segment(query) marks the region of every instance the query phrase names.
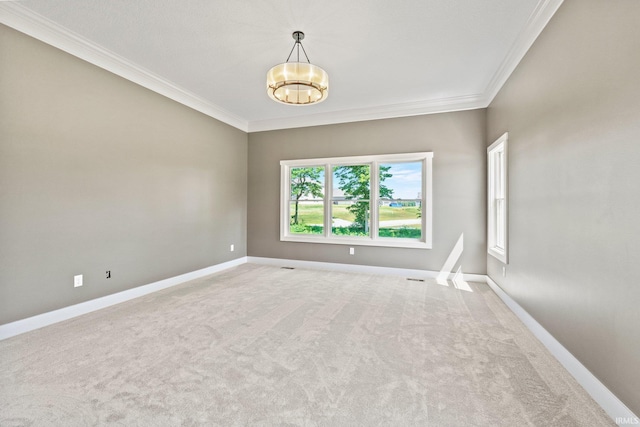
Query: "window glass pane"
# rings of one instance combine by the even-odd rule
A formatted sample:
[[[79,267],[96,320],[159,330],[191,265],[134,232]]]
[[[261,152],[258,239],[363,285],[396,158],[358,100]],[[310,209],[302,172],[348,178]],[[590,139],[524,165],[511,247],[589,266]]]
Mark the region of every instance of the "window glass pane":
[[[496,197],[500,198],[504,198],[504,186],[505,188],[504,181],[505,180],[504,173],[504,152],[499,150],[496,154],[496,185],[495,183],[496,191]]]
[[[332,233],[335,235],[370,236],[370,207],[369,203],[371,183],[370,171],[371,167],[368,163],[367,164],[353,165],[336,166],[332,168],[333,191],[332,196]]]
[[[316,200],[324,198],[324,185],[325,181],[324,174],[324,167],[295,167],[290,169],[290,187],[291,189],[290,200]]]
[[[291,234],[323,234],[324,230],[324,192],[325,177],[324,167],[311,166],[309,167],[294,167],[290,169],[290,200],[289,204],[290,222],[289,228]]]
[[[370,217],[369,201],[334,200],[331,207],[332,223],[332,232],[334,235],[347,236],[370,236]]]
[[[408,238],[420,239],[422,235],[422,176],[423,162],[405,162],[403,163],[387,163],[379,165],[379,192],[380,198],[378,220],[378,236],[383,237]]]
[[[324,202],[321,200],[299,200],[299,201],[290,201],[290,212],[291,216],[290,221],[290,233],[295,234],[324,234]]]
[[[337,166],[333,167],[333,192],[332,194],[333,200],[370,200],[370,165],[365,164],[363,165],[357,165]]]
[[[505,249],[505,228],[506,224],[505,217],[505,209],[504,199],[496,199],[495,202],[496,228],[495,246],[500,249]]]
[[[420,239],[422,235],[421,200],[409,200],[395,201],[381,200],[379,210],[379,223],[378,234],[381,237],[406,238]]]

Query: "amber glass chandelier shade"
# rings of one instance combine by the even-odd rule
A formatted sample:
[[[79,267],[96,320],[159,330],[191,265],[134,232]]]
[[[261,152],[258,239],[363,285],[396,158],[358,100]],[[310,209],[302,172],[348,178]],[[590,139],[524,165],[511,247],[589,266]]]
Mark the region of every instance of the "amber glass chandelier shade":
[[[329,78],[327,73],[321,68],[315,65],[309,63],[293,62],[286,62],[275,66],[268,71],[267,76],[267,90],[269,97],[278,102],[295,105],[306,105],[321,102],[327,98],[328,94]]]

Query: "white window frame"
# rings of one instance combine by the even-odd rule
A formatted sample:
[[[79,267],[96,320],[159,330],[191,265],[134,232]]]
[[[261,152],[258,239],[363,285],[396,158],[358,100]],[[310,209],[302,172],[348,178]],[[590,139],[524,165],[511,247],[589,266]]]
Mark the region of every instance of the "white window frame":
[[[412,153],[309,159],[281,160],[280,241],[293,242],[394,247],[431,249],[433,240],[432,214],[433,210],[432,169],[433,152]],[[378,211],[380,199],[378,190],[379,186],[379,165],[394,162],[422,162],[422,192],[421,197],[422,215],[422,237],[418,239],[410,239],[383,237],[378,237]],[[370,209],[371,223],[369,236],[335,236],[331,234],[331,203],[333,187],[332,182],[332,170],[334,166],[350,165],[367,164],[371,165],[370,202]],[[325,171],[324,218],[324,235],[307,235],[293,234],[289,232],[290,212],[289,196],[290,192],[290,169],[298,167],[316,167],[323,166]]]
[[[488,253],[499,260],[504,264],[508,264],[508,133],[505,133],[487,148],[487,193],[488,197],[487,206],[488,210],[487,217],[487,228],[488,232],[487,247]]]

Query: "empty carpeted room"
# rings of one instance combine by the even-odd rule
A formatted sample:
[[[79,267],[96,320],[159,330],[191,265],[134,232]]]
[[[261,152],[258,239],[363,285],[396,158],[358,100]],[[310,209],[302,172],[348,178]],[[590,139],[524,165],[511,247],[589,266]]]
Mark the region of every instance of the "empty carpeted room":
[[[640,191],[640,0],[335,1],[166,1],[0,0],[0,426],[226,426],[255,425],[354,426],[594,426],[640,425],[640,288],[633,277],[640,258]]]

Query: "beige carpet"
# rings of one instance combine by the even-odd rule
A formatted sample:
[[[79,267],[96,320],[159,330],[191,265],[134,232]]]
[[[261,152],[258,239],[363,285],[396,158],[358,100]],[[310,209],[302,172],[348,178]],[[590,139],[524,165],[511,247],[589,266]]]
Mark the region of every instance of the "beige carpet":
[[[592,426],[615,425],[485,284],[469,284],[472,292],[439,285],[433,281],[415,282],[404,278],[296,269],[292,270],[247,264],[234,269],[0,342],[0,426],[74,426],[97,425],[142,426],[250,425],[255,426]]]

